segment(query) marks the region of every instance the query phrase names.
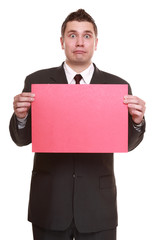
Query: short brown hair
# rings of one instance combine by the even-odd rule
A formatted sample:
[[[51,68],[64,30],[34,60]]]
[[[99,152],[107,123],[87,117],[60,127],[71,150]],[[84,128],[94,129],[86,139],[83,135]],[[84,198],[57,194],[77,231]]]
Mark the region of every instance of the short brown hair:
[[[64,36],[64,35],[67,23],[70,21],[76,21],[81,22],[85,21],[89,22],[93,24],[94,31],[96,36],[98,35],[98,32],[97,27],[93,18],[86,12],[85,11],[84,9],[80,9],[75,12],[70,13],[65,20],[62,25],[61,30],[61,34],[63,38]]]

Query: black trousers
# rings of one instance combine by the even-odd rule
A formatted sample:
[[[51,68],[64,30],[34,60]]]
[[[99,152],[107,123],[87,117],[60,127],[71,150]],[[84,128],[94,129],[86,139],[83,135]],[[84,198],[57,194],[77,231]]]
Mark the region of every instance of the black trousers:
[[[74,240],[72,239],[79,240],[116,240],[116,228],[105,231],[98,232],[92,233],[79,233],[73,221],[68,229],[64,231],[57,231],[47,230],[39,227],[33,224],[32,223],[33,233],[34,240]]]

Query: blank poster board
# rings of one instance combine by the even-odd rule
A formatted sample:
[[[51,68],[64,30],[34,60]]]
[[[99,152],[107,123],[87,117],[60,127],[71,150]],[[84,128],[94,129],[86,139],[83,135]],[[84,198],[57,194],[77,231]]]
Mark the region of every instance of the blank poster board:
[[[124,96],[128,94],[128,84],[91,84],[89,85],[85,84],[81,85],[79,84],[75,85],[63,84],[32,84],[32,92],[35,93],[35,100],[32,104],[32,151],[35,152],[72,153],[101,153],[124,152],[128,152],[128,107],[123,102]]]

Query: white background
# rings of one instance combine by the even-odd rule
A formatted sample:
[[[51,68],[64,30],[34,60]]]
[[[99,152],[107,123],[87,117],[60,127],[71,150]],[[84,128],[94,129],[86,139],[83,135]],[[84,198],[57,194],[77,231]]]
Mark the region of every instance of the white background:
[[[61,24],[66,16],[71,12],[83,7],[96,21],[99,31],[99,44],[93,60],[100,69],[117,75],[126,80],[131,84],[133,93],[146,101],[147,111],[146,110],[147,129],[144,140],[138,148],[131,152],[126,154],[115,154],[115,169],[118,191],[118,203],[119,217],[118,240],[141,240],[160,239],[159,225],[160,209],[160,196],[159,192],[160,178],[160,159],[159,155],[160,137],[159,89],[160,71],[160,30],[160,8],[158,4],[158,0],[121,0],[88,1],[84,0],[79,1],[29,0],[6,0],[0,2],[0,31],[1,35],[0,40],[0,72],[1,88],[0,100],[1,104],[0,145],[1,150],[0,165],[0,233],[1,239],[6,240],[12,239],[21,240],[28,240],[32,238],[31,224],[27,222],[27,213],[30,182],[33,160],[33,154],[31,151],[31,145],[24,147],[17,147],[12,141],[10,137],[8,127],[10,118],[13,111],[12,104],[14,96],[22,91],[23,86],[26,75],[43,68],[47,68],[60,65],[65,58],[59,42]]]

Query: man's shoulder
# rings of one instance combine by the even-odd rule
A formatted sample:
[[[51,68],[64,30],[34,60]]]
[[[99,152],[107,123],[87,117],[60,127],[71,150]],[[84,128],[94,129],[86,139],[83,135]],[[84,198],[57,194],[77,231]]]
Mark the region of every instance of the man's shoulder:
[[[27,76],[25,80],[25,85],[23,91],[30,92],[31,90],[31,85],[34,84],[52,84],[56,82],[57,76],[57,75],[59,76],[63,75],[62,72],[63,72],[62,69],[63,69],[62,65],[58,67],[56,67],[44,69],[39,70],[32,73]]]
[[[118,76],[114,74],[109,73],[101,70],[99,70],[99,72],[104,83],[117,84],[129,84],[127,81]]]
[[[58,67],[55,67],[49,68],[38,70],[34,72],[33,72],[26,77],[29,78],[34,78],[34,79],[38,77],[38,78],[44,76],[50,76],[58,71],[61,67],[62,66]]]
[[[127,84],[128,86],[128,94],[132,94],[131,86],[130,85],[127,81],[116,75],[100,70],[95,66],[95,72],[94,81],[92,81],[93,83],[100,84]]]

